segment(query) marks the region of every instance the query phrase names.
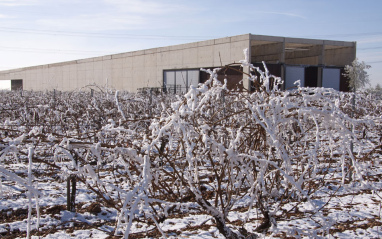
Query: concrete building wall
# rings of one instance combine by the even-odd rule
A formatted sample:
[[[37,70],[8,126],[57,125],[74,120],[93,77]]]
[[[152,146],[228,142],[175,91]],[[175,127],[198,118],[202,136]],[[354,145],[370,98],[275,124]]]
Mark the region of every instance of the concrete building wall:
[[[87,86],[95,84],[99,86],[134,92],[143,87],[161,87],[163,83],[163,70],[194,69],[206,67],[217,67],[244,60],[243,50],[249,48],[250,59],[254,63],[264,61],[268,63],[296,65],[319,65],[342,66],[349,64],[355,57],[355,43],[278,37],[245,34],[236,36],[185,44],[104,56],[46,65],[16,69],[0,72],[0,80],[6,80],[23,79],[23,90],[49,90],[56,89],[64,91],[69,91],[77,89],[86,89]],[[248,82],[244,82],[244,87],[248,86]]]
[[[160,87],[163,82],[163,69],[199,68],[202,67],[218,66],[236,61],[237,62],[243,58],[242,51],[248,45],[249,35],[242,35],[244,36],[231,37],[220,39],[160,48],[139,51],[86,59],[47,65],[43,66],[31,67],[2,72],[0,74],[0,80],[24,79],[24,90],[49,90],[53,89],[66,90],[72,90],[79,89],[94,84],[104,87],[104,86],[121,90],[135,91],[139,88],[146,87]],[[232,54],[236,49],[241,49],[239,54]]]

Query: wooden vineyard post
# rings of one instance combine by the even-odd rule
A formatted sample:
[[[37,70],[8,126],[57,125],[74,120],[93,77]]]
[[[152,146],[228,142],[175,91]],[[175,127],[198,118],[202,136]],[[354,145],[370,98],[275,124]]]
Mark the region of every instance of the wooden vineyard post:
[[[75,206],[76,188],[76,176],[74,175],[70,175],[67,179],[67,211],[75,212]]]

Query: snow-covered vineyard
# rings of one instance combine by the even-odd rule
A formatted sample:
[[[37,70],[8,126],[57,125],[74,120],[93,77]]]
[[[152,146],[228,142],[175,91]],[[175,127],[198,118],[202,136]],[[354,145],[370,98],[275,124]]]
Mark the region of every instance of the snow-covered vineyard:
[[[149,93],[145,94],[131,94],[97,89],[93,92],[1,92],[0,117],[0,238],[273,238],[380,238],[382,234],[381,208],[382,202],[382,102],[371,95],[357,94],[355,105],[352,104],[352,94],[319,88],[298,88],[292,91],[278,91],[276,86],[269,90],[269,85],[277,85],[277,78],[259,74],[255,92],[251,94],[229,90],[214,78],[217,72],[211,72],[210,80],[182,96]]]

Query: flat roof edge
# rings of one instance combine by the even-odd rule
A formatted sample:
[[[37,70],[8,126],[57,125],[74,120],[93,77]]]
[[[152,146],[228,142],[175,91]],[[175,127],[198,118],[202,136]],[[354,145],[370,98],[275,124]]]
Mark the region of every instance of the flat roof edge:
[[[356,42],[354,41],[349,41],[329,40],[322,39],[304,38],[288,37],[276,36],[260,35],[250,34],[250,38],[251,40],[260,41],[281,42],[285,41],[287,43],[296,43],[317,44],[333,45],[338,46],[349,46],[347,47],[355,46]]]

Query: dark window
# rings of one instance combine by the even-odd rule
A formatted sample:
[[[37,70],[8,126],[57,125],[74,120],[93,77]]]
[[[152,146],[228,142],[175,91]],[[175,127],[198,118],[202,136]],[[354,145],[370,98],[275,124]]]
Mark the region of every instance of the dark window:
[[[19,79],[21,80],[11,80],[11,89],[12,91],[17,90],[23,90],[23,80]]]
[[[340,68],[340,91],[347,92],[351,91],[350,90],[349,85],[349,78],[348,78],[342,74],[346,73],[345,72],[344,68]]]
[[[243,86],[242,82],[243,78],[242,68],[239,66],[231,66],[228,68],[222,68],[218,73],[218,80],[223,83],[224,83],[224,79],[227,79],[227,88],[231,90],[233,89],[237,89],[242,90]],[[210,74],[204,71],[200,71],[200,83],[204,83],[205,82],[210,78]],[[212,67],[208,68],[203,68],[212,70],[215,68]]]
[[[312,66],[310,66],[305,68],[305,87],[317,87],[318,85],[318,81],[317,83],[318,77],[318,67]]]
[[[270,75],[272,75],[276,77],[281,77],[281,64],[266,64],[266,66]],[[259,67],[260,70],[264,72],[265,72],[265,69],[263,63],[256,63],[252,64],[256,67]],[[272,89],[274,85],[274,80],[272,77],[269,83],[269,89]],[[251,91],[254,91],[255,87],[253,82],[251,82]],[[260,79],[260,74],[256,72],[258,79]],[[264,83],[262,82],[258,82],[262,84]]]

